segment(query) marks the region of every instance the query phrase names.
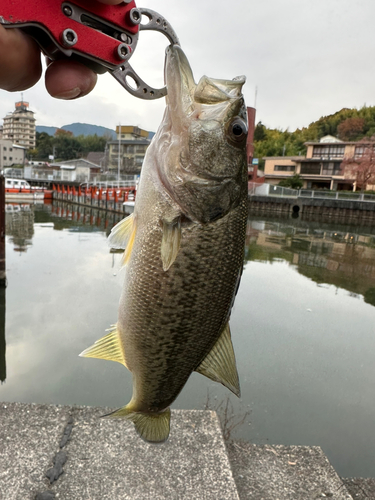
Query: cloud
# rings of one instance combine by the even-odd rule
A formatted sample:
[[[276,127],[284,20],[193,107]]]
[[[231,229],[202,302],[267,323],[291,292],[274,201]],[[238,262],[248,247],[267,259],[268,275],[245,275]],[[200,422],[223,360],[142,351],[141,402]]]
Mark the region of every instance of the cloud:
[[[137,2],[139,7],[148,7],[164,15],[173,26],[190,61],[197,81],[203,74],[219,78],[232,78],[241,74],[248,75],[244,91],[248,105],[254,105],[255,88],[258,87],[257,118],[268,126],[293,129],[304,126],[324,115],[333,113],[344,107],[357,107],[374,104],[373,92],[374,70],[371,63],[375,47],[375,39],[372,35],[372,22],[375,12],[375,4],[370,0],[294,0],[257,2],[253,0],[238,0],[233,4],[219,0],[181,0],[178,4],[171,0],[146,0]],[[58,101],[48,95],[42,82],[24,93],[24,98],[30,102],[30,107],[36,114],[37,124],[61,126],[73,122],[86,122],[113,128],[119,123],[137,125],[154,132],[163,116],[164,100],[153,102],[139,100],[128,94],[109,74],[100,76],[98,86],[89,96],[72,102]],[[138,47],[130,62],[145,81],[156,86],[162,86],[164,51],[168,41],[162,35],[141,32]],[[14,103],[21,96],[0,91],[0,117],[14,109]]]

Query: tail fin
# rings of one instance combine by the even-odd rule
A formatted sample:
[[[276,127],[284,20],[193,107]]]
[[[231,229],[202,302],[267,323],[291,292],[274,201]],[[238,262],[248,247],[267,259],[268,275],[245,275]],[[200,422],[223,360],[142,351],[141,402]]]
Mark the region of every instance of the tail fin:
[[[170,430],[170,408],[168,408],[162,412],[158,413],[150,413],[134,412],[131,408],[130,404],[104,416],[108,418],[124,418],[133,422],[136,430],[140,437],[147,442],[154,443],[164,443],[168,438]]]

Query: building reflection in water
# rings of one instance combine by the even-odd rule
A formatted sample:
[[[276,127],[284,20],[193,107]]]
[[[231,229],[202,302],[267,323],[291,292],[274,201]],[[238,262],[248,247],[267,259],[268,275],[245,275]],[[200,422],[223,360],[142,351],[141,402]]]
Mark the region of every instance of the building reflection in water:
[[[267,221],[253,219],[248,222],[247,233],[246,259],[267,262],[283,260],[296,268],[299,273],[314,281],[319,285],[328,284],[345,289],[353,296],[363,296],[365,301],[375,306],[375,228],[318,224],[292,220],[284,221],[271,220]]]
[[[28,247],[32,245],[32,239],[34,235],[34,212],[30,204],[6,204],[5,221],[6,219],[6,235],[9,237],[9,241],[13,244],[14,251],[20,252],[27,252]]]

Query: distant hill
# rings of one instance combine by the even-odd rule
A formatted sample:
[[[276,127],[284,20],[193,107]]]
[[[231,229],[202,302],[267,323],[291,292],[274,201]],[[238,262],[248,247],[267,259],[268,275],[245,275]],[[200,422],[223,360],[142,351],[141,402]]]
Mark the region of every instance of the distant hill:
[[[75,137],[81,135],[86,136],[90,135],[105,136],[109,135],[112,139],[116,139],[116,134],[114,130],[105,127],[83,123],[73,123],[59,127],[65,130],[72,132]],[[52,136],[54,135],[58,127],[43,126],[38,125],[40,126],[36,126],[36,132],[44,132]]]

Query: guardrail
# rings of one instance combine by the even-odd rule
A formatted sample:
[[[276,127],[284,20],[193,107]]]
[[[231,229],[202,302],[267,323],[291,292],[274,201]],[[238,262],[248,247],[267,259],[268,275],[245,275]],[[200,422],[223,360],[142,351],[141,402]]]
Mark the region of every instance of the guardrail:
[[[298,196],[301,197],[315,198],[326,199],[348,200],[359,201],[370,201],[375,202],[375,194],[359,193],[348,191],[327,191],[305,190],[299,190]]]
[[[248,186],[248,192],[251,197],[255,195],[262,196],[290,197],[299,198],[299,197],[306,198],[324,199],[337,200],[361,201],[370,202],[375,202],[375,194],[360,193],[349,191],[334,191],[312,190],[305,189],[297,190],[283,187],[266,183],[259,184],[250,182]]]

